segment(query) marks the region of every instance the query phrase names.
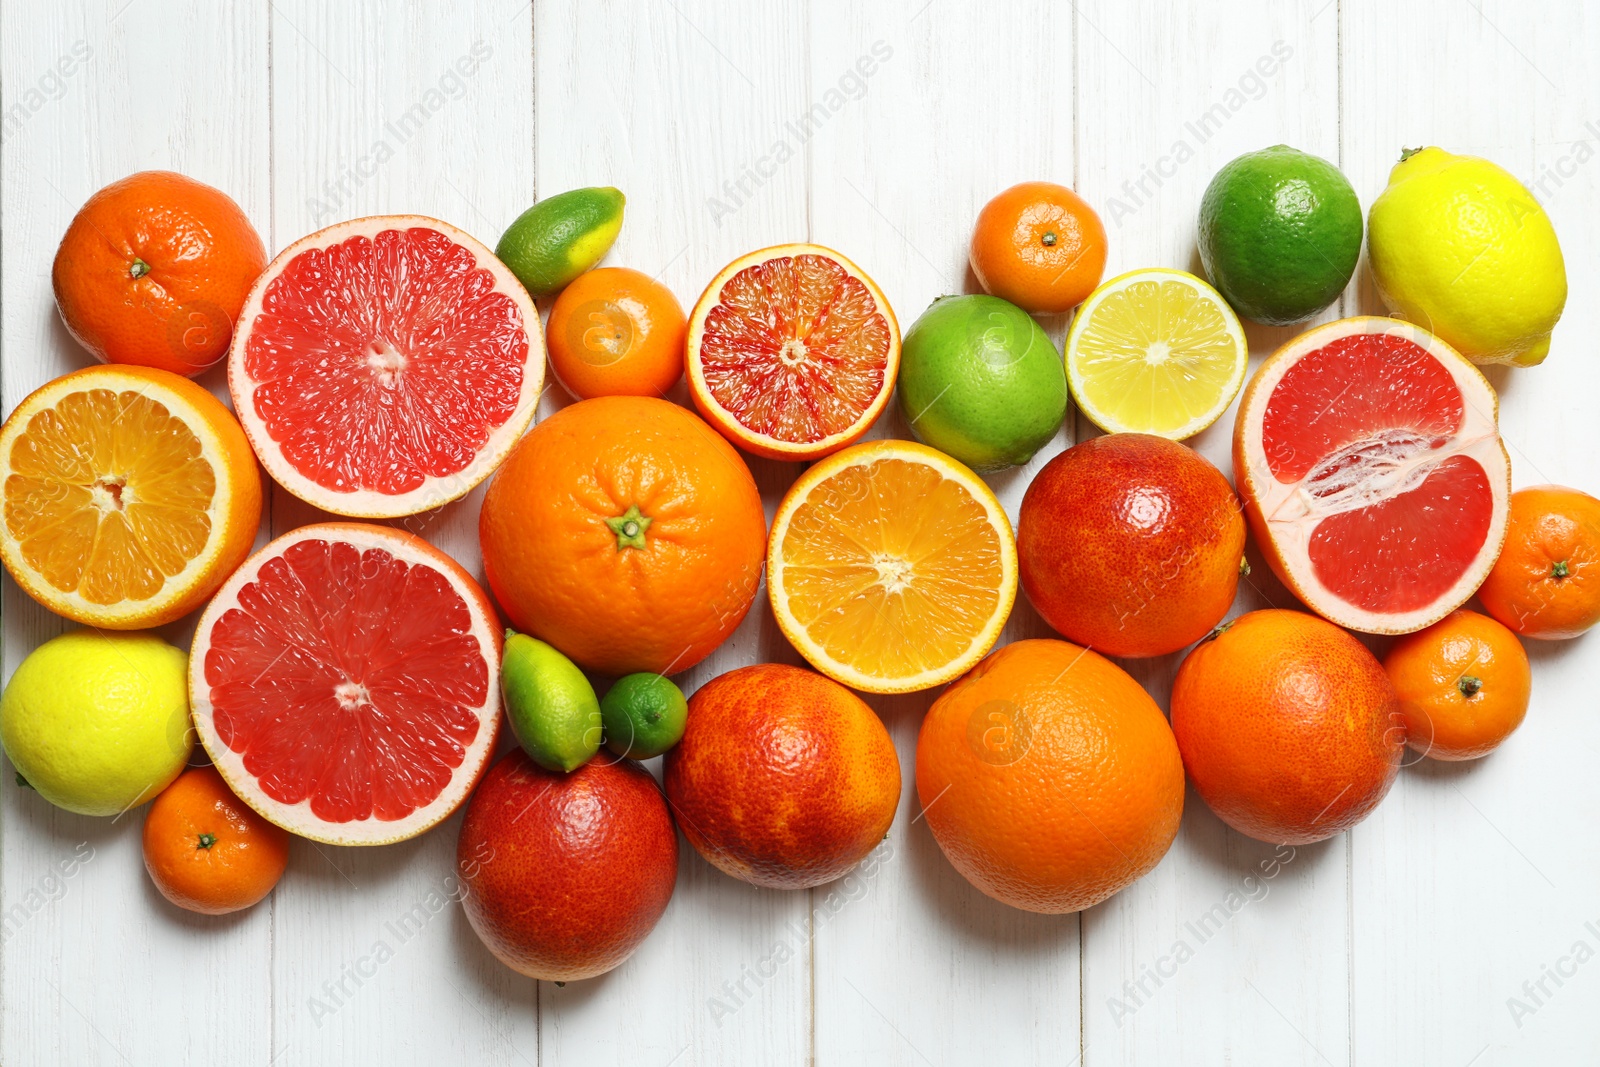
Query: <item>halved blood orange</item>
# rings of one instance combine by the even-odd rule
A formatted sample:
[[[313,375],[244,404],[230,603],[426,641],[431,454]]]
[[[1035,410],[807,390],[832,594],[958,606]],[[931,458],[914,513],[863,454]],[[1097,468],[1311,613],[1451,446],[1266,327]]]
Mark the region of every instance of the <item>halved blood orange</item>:
[[[764,459],[808,460],[827,455],[859,439],[879,416],[892,394],[900,360],[900,332],[884,294],[863,271],[839,253],[819,245],[791,244],[755,251],[724,267],[701,296],[689,320],[686,367],[692,399],[703,416],[736,445]]]
[[[263,466],[291,493],[328,512],[358,517],[397,517],[440,506],[467,493],[494,469],[531,420],[542,387],[545,353],[536,307],[512,273],[480,242],[451,225],[423,216],[378,216],[336,224],[299,240],[274,258],[249,293],[229,353],[229,382],[238,416]]]
[[[304,837],[332,844],[382,844],[414,837],[446,818],[463,802],[485,770],[498,734],[500,630],[485,593],[457,563],[422,539],[388,527],[336,522],[306,526],[278,538],[252,557],[226,582],[200,618],[190,658],[190,698],[198,735],[233,792],[268,820]]]
[[[1413,632],[1437,621],[1469,599],[1495,562],[1506,536],[1511,463],[1497,430],[1497,395],[1478,369],[1437,337],[1412,324],[1381,317],[1359,317],[1329,323],[1290,340],[1262,364],[1244,392],[1234,432],[1234,474],[1254,538],[1279,578],[1312,609],[1339,625],[1370,634]]]

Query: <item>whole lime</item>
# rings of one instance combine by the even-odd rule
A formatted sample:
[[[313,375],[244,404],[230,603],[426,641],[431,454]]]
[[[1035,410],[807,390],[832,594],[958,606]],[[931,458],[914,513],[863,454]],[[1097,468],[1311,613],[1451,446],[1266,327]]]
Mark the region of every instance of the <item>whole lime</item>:
[[[19,774],[48,802],[81,815],[114,816],[153,798],[182,773],[194,746],[188,697],[186,653],[150,633],[102,633],[87,629],[68,632],[40,645],[20,664],[0,698],[0,741]]]
[[[1203,195],[1199,214],[1198,241],[1200,257],[1210,281],[1241,316],[1268,325],[1286,325],[1306,321],[1331,304],[1348,284],[1359,258],[1363,231],[1362,211],[1353,187],[1338,168],[1327,161],[1283,144],[1236,157],[1217,172]]]
[[[604,724],[606,748],[617,755],[634,759],[644,759],[659,755],[676,745],[683,735],[687,721],[687,702],[682,692],[671,680],[660,674],[644,672],[627,675],[617,681],[601,700],[601,713]]]
[[[899,382],[899,404],[914,437],[982,473],[1025,463],[1056,433],[1065,415],[1068,394],[1063,359],[1039,324],[1020,307],[987,294],[940,297],[920,316],[903,338]]]
[[[614,187],[593,187],[570,190],[539,201],[520,215],[502,235],[495,253],[518,278],[532,297],[539,298],[556,293],[603,258],[621,231],[626,197]]]
[[[594,690],[581,670],[555,647],[525,634],[507,630],[502,659],[501,680],[508,721],[520,745],[535,762],[551,771],[570,772],[585,763],[598,751],[603,733],[600,709]]]

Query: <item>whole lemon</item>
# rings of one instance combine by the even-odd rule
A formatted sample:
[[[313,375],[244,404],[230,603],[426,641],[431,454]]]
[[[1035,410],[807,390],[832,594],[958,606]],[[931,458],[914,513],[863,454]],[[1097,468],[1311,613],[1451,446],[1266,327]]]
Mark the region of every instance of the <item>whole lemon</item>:
[[[1406,151],[1392,170],[1387,188],[1372,205],[1368,222],[1369,257],[1378,292],[1391,311],[1430,330],[1477,364],[1538,365],[1548,353],[1551,332],[1562,312],[1568,292],[1564,261],[1551,221],[1533,195],[1511,175],[1491,161],[1431,147]]]
[[[116,815],[155,797],[183,771],[194,745],[188,697],[186,653],[149,633],[102,633],[86,629],[66,633],[39,646],[22,662],[0,697],[0,741],[15,768],[40,795],[56,806],[84,815]]]

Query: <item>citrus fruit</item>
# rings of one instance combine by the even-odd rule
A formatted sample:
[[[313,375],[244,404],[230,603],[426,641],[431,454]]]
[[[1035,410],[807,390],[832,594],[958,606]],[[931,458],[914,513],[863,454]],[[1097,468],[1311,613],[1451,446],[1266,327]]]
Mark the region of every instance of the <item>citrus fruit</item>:
[[[337,224],[302,238],[277,255],[253,287],[239,320],[229,358],[229,384],[238,416],[265,468],[288,491],[326,512],[361,517],[397,517],[440,506],[467,493],[499,463],[529,423],[540,395],[543,375],[543,347],[537,311],[518,281],[481,243],[451,225],[423,216],[378,216]]]
[[[1282,144],[1238,156],[1219,170],[1203,193],[1198,222],[1198,251],[1207,276],[1240,315],[1268,325],[1288,325],[1308,320],[1334,302],[1349,282],[1360,256],[1363,226],[1360,203],[1348,180],[1333,163]]]
[[[900,339],[897,321],[884,295],[867,275],[839,253],[819,245],[793,244],[759,250],[733,261],[712,280],[689,315],[686,364],[691,397],[704,417],[735,444],[760,457],[782,460],[810,460],[826,455],[860,438],[882,412],[892,393],[900,359]]]
[[[568,392],[581,399],[607,395],[663,396],[682,377],[687,319],[676,298],[667,287],[636,270],[616,267],[590,270],[564,288],[552,307],[546,330],[552,371]]]
[[[1383,667],[1357,639],[1327,621],[1303,612],[1269,609],[1244,613],[1189,652],[1179,669],[1171,695],[1171,722],[1189,779],[1214,814],[1240,833],[1273,844],[1307,845],[1342,833],[1363,819],[1386,795],[1397,775],[1406,738],[1398,701]]]
[[[501,681],[507,719],[518,741],[534,762],[549,770],[570,772],[597,753],[603,734],[600,705],[588,680],[572,661],[551,646],[525,634],[507,630],[501,664]]]
[[[1233,449],[1234,478],[1256,543],[1278,577],[1310,608],[1337,624],[1362,632],[1391,634],[1414,631],[1439,620],[1467,600],[1488,573],[1504,543],[1510,490],[1510,460],[1497,431],[1497,396],[1479,371],[1442,341],[1414,325],[1387,318],[1360,317],[1326,324],[1289,340],[1261,365],[1245,390],[1235,425]]]
[[[1016,184],[992,198],[979,213],[970,245],[970,264],[985,292],[1015,304],[1032,313],[1064,313],[1082,302],[1101,281],[1107,257],[1107,238],[1103,223],[1091,207],[1071,189],[1050,182],[1032,181]]]
[[[1383,663],[1395,689],[1410,746],[1426,756],[1449,761],[1477,759],[1494,749],[1521,724],[1528,708],[1531,684],[1530,662],[1516,635],[1495,620],[1472,611],[1458,610],[1428,628],[1398,638]]]
[[[605,745],[615,755],[637,759],[646,759],[662,754],[682,739],[687,724],[687,703],[682,692],[670,679],[658,674],[641,672],[619,678],[600,702],[600,709],[605,729]]]
[[[1184,773],[1172,732],[1157,705],[1131,676],[1097,653],[1059,640],[1024,640],[1000,648],[942,694],[924,717],[916,749],[916,785],[924,816],[944,855],[968,881],[992,898],[1016,908],[1043,913],[1070,913],[1099,904],[1155,867],[1176,837],[1184,802]]]
[[[47,608],[72,620],[102,628],[129,629],[167,624],[200,606],[251,551],[263,504],[260,475],[244,433],[224,405],[199,386],[169,372],[137,366],[95,366],[72,372],[41,387],[18,404],[0,430],[0,558],[19,585]]]
[[[621,191],[612,187],[592,187],[571,190],[545,198],[522,213],[502,235],[495,252],[534,298],[553,295],[599,262],[610,249],[621,229],[626,199]]]
[[[795,889],[820,885],[845,875],[884,839],[893,820],[902,784],[898,759],[889,734],[874,712],[855,694],[815,672],[771,662],[740,668],[711,679],[690,698],[687,728],[680,743],[666,753],[663,766],[666,793],[684,835],[709,863],[731,876],[766,888]]]
[[[1432,147],[1406,151],[1390,173],[1388,186],[1372,204],[1369,221],[1369,261],[1380,296],[1391,311],[1426,328],[1475,363],[1539,364],[1548,353],[1551,333],[1563,310],[1568,290],[1564,260],[1552,223],[1537,199],[1513,176],[1489,161]]]
[[[232,575],[200,617],[189,666],[190,696],[200,739],[232,791],[266,819],[300,836],[335,845],[373,845],[413,838],[454,813],[482,774],[494,747],[500,720],[499,678],[500,630],[487,598],[471,577],[449,557],[418,537],[387,527],[336,522],[304,526],[267,544]]]
[[[989,295],[939,297],[915,322],[904,339],[898,403],[915,437],[978,471],[994,471],[1026,463],[1059,429],[1067,407],[1067,388],[1060,355],[1039,324],[1016,305]]]
[[[621,964],[650,933],[670,902],[678,874],[677,837],[660,789],[648,773],[631,761],[592,760],[568,775],[535,766],[522,751],[513,751],[495,764],[473,796],[462,822],[456,860],[467,918],[482,941],[507,967],[540,980],[568,981],[596,976]]]
[[[279,881],[287,865],[289,835],[238,800],[212,765],[185,770],[150,806],[141,835],[145,867],[160,893],[175,906],[203,914],[221,915],[249,908],[266,897]]]
[[[185,682],[186,654],[152,634],[75,630],[46,641],[23,659],[0,697],[0,739],[13,766],[32,788],[53,805],[82,815],[115,816],[156,796],[181,773],[194,747]]]
[[[51,272],[56,303],[65,325],[76,340],[103,362],[149,366],[192,377],[226,354],[233,329],[252,284],[267,264],[263,242],[239,206],[222,191],[171,171],[137,172],[96,192],[75,215],[60,243]]]
[[[1066,373],[1072,396],[1085,415],[1107,432],[1143,432],[1181,441],[1210,426],[1227,409],[1243,384],[1248,358],[1246,339],[1236,316],[1220,295],[1202,280],[1184,271],[1150,268],[1122,274],[1099,287],[1077,312],[1066,343]]]
[[[1223,475],[1209,461],[1184,445],[1146,434],[1115,434],[1086,440],[1055,457],[1040,470],[1024,494],[1019,516],[1017,545],[1022,587],[1044,620],[1069,639],[1111,656],[1138,657],[1170,654],[1201,638],[1224,617],[1235,597],[1246,536],[1239,503]]]
[[[750,472],[734,449],[693,413],[662,399],[606,396],[573,404],[541,422],[522,440],[491,483],[481,511],[480,537],[489,586],[514,625],[554,645],[586,669],[616,675],[640,671],[668,674],[692,668],[728,637],[746,615],[759,587],[765,524],[760,496]]]
[[[932,448],[911,442],[883,440],[858,444],[810,467],[792,486],[779,505],[769,538],[767,573],[770,602],[782,633],[813,666],[838,682],[869,692],[909,692],[944,684],[967,670],[993,646],[1010,612],[1016,593],[1017,558],[1011,525],[993,494],[973,472]]]
[[[1567,639],[1579,636],[1600,622],[1600,500],[1577,490],[1548,484],[1520,490],[1510,496],[1508,532],[1503,550],[1477,593],[1487,613],[1523,637],[1538,639]]]

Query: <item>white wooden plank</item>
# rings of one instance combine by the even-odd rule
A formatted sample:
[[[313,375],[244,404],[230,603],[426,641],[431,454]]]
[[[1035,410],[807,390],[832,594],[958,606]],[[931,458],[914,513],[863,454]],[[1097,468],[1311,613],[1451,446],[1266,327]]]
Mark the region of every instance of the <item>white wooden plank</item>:
[[[224,189],[263,227],[268,207],[265,9],[177,1],[130,16],[121,0],[75,5],[40,5],[7,1],[0,8],[5,27],[0,55],[0,110],[5,116],[0,156],[0,263],[3,267],[3,406],[7,411],[44,381],[93,362],[60,325],[50,293],[50,266],[59,240],[76,209],[95,190],[138,169],[175,169]],[[270,906],[221,920],[194,916],[166,904],[148,881],[139,849],[143,808],[113,821],[71,815],[14,786],[8,765],[0,792],[0,911],[5,917],[0,949],[0,1060],[10,1063],[266,1062],[270,1039]],[[9,675],[36,644],[69,626],[31,601],[7,576],[3,584],[4,674]],[[169,640],[187,646],[191,620],[164,629]],[[220,374],[212,371],[201,381],[225,396]]]

